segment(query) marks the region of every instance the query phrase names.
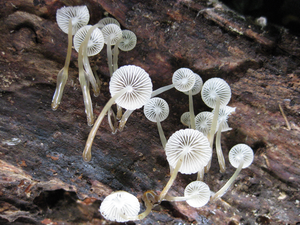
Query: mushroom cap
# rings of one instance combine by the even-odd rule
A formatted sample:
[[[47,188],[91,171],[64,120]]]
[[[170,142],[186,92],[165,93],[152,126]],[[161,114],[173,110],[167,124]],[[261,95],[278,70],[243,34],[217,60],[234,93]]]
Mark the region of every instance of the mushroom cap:
[[[122,33],[122,39],[120,43],[119,44],[118,48],[122,50],[123,51],[129,51],[133,49],[136,45],[137,41],[137,38],[133,31],[127,30],[123,30]]]
[[[132,87],[131,91],[128,91],[120,97],[116,99],[116,103],[123,108],[130,110],[134,110],[140,108],[148,102],[151,96],[152,92],[152,83],[148,73],[143,69],[137,66],[131,65],[126,65],[128,66],[123,66],[116,70],[113,74],[110,81],[109,85],[109,89],[112,97],[113,96],[120,91],[128,86]]]
[[[164,99],[157,97],[153,97],[155,98],[151,98],[144,106],[144,113],[147,119],[151,121],[156,123],[157,122],[156,118],[158,118],[159,122],[161,122],[165,120],[168,117],[169,113],[169,107],[167,103]]]
[[[184,195],[185,197],[194,196],[192,199],[189,199],[186,201],[190,206],[195,207],[201,207],[208,203],[208,202],[210,199],[210,190],[209,186],[205,183],[201,181],[194,181],[189,184],[186,187],[184,191]]]
[[[100,29],[96,28],[92,33],[90,38],[88,42],[87,49],[87,55],[89,56],[93,56],[97,54],[103,49],[104,43],[104,38],[102,33]],[[89,30],[92,26],[90,25],[86,25],[78,30],[75,35],[74,38],[74,47],[77,52],[79,52],[80,45],[81,45],[85,38]]]
[[[181,123],[184,125],[189,127],[190,125],[190,112],[186,112],[182,114],[180,118]]]
[[[223,132],[231,130],[233,128],[230,128],[227,122],[228,118],[230,114],[235,112],[236,107],[224,106],[222,108],[221,106],[219,110],[218,121],[218,125],[221,126],[221,131]],[[212,112],[213,114],[215,110],[213,110]]]
[[[111,17],[104,17],[106,18],[101,18],[103,19],[99,20],[98,25],[101,30],[104,26],[105,26],[109,24],[114,24],[120,27],[120,23],[115,19]]]
[[[196,94],[200,93],[201,90],[203,85],[203,81],[199,74],[194,73],[195,77],[195,83],[191,90],[192,91],[192,95],[196,95]],[[189,95],[189,91],[185,92],[183,92],[187,95]]]
[[[124,222],[129,221],[125,219],[120,215],[131,217],[137,216],[140,210],[140,205],[138,199],[133,195],[125,191],[118,191],[112,193],[105,198],[100,206],[99,210],[103,217],[106,219],[111,221]]]
[[[173,83],[175,88],[180,91],[183,92],[190,91],[188,90],[192,89],[195,83],[195,75],[193,71],[187,68],[180,68],[173,73],[172,79],[172,83]]]
[[[196,130],[200,131],[201,132],[206,136],[209,134],[211,127],[213,119],[213,114],[214,113],[205,111],[196,115],[195,120],[195,126]]]
[[[210,159],[211,159],[212,153],[209,142],[206,136],[202,132],[192,129],[182,129],[175,132],[171,136],[167,142],[165,148],[167,159],[171,167],[175,168],[178,161],[182,154],[184,155],[182,164],[178,172],[185,174],[189,174],[196,173],[205,166],[206,166]]]
[[[245,144],[237,144],[230,149],[228,157],[230,162],[233,167],[238,168],[239,165],[242,160],[243,162],[243,167],[241,168],[246,168],[252,164],[254,158],[254,154],[252,148]]]
[[[205,104],[211,108],[215,108],[217,96],[219,96],[220,100],[220,106],[224,106],[227,105],[230,100],[231,96],[231,91],[230,87],[225,80],[224,80],[220,78],[212,78],[208,80],[204,83],[204,84],[201,91],[202,100],[203,100]]]
[[[56,20],[58,25],[62,31],[68,34],[68,30],[69,22],[70,18],[72,21],[72,35],[73,35],[82,27],[88,24],[88,22],[90,18],[89,12],[87,6],[71,6],[67,7],[63,7],[57,10],[56,15]]]
[[[118,40],[122,38],[122,31],[120,27],[118,25],[114,24],[106,24],[101,30],[103,34],[104,38],[104,41],[106,45],[108,42],[108,38],[110,38],[110,41],[111,45],[115,45],[116,44]]]

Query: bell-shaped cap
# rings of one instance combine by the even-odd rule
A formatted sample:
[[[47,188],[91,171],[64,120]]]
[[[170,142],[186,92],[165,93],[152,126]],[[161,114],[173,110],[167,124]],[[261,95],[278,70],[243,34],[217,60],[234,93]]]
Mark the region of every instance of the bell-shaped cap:
[[[221,126],[221,131],[223,132],[231,130],[233,128],[230,128],[227,122],[229,115],[230,115],[235,112],[236,107],[224,106],[219,109],[218,122],[218,126]],[[213,114],[215,110],[213,110],[212,112]]]
[[[68,7],[63,7],[57,10],[56,15],[56,20],[58,25],[62,31],[68,34],[69,21],[71,18],[72,24],[72,35],[73,35],[82,27],[88,24],[88,22],[90,18],[89,12],[87,6],[70,6]]]
[[[234,146],[233,146],[229,152],[229,153],[228,157],[230,162],[233,167],[238,168],[238,167],[242,161],[243,163],[243,167],[241,168],[246,168],[252,164],[254,158],[254,154],[252,148],[245,144],[238,144]]]
[[[103,49],[104,43],[104,38],[102,33],[100,29],[96,28],[92,33],[88,42],[87,47],[87,55],[89,56],[93,56],[97,54]],[[85,38],[88,31],[92,26],[90,25],[86,25],[78,30],[74,37],[74,46],[76,51],[79,52],[80,45],[81,45]]]
[[[195,120],[195,126],[196,130],[200,131],[201,132],[206,136],[209,134],[211,127],[213,119],[213,114],[214,113],[205,111],[196,115]]]
[[[172,83],[173,83],[175,88],[180,91],[183,92],[190,91],[188,90],[192,89],[195,83],[195,75],[193,71],[187,68],[181,68],[177,70],[176,70],[173,75],[172,78]]]
[[[182,114],[180,118],[181,123],[186,126],[189,127],[191,125],[190,122],[190,112],[186,112]]]
[[[192,91],[192,95],[196,95],[196,94],[200,93],[201,90],[203,85],[203,81],[201,77],[198,74],[194,73],[195,77],[195,81],[194,85],[191,90]],[[189,95],[189,91],[185,92],[183,92],[187,95]]]
[[[114,24],[120,27],[120,23],[115,19],[111,17],[104,17],[106,18],[102,18],[98,23],[98,27],[101,29],[105,26],[109,24]]]
[[[169,113],[169,107],[167,103],[164,99],[157,97],[153,98],[151,98],[144,106],[144,114],[148,120],[149,120],[153,122],[157,122],[157,118],[159,122],[165,121],[164,120],[168,117]]]
[[[137,38],[133,31],[127,30],[123,30],[122,33],[122,38],[121,42],[120,42],[118,47],[123,51],[129,51],[133,49],[136,45],[137,41]]]
[[[103,34],[105,43],[106,44],[108,43],[108,39],[110,39],[110,43],[111,45],[115,45],[116,44],[118,40],[122,38],[122,31],[120,27],[118,25],[114,24],[107,24],[109,25],[105,25],[101,30]]]
[[[220,100],[220,106],[224,106],[228,104],[230,100],[231,96],[231,91],[230,87],[225,80],[224,80],[220,78],[212,78],[208,80],[204,83],[204,84],[201,91],[202,100],[203,100],[205,104],[211,108],[215,108],[217,100],[218,96]]]
[[[186,201],[190,206],[195,207],[201,207],[208,203],[208,202],[210,199],[210,190],[209,186],[205,183],[201,181],[194,181],[189,184],[186,187],[184,191],[184,196],[188,198],[189,197],[193,197],[190,199],[186,200]]]
[[[109,85],[109,89],[112,97],[117,93],[123,89],[127,87],[131,87],[130,91],[128,91],[120,97],[116,99],[116,103],[123,108],[130,110],[134,110],[140,108],[148,102],[151,96],[152,92],[152,83],[148,73],[143,69],[137,66],[131,65],[126,65],[128,66],[123,66],[116,70],[113,74],[110,81]]]
[[[201,132],[197,130],[191,129],[182,129],[172,134],[166,144],[165,150],[168,162],[171,167],[175,168],[178,161],[183,154],[183,161],[179,171],[184,174],[189,174],[196,173],[202,169],[208,163],[211,158],[212,154],[212,150],[208,141],[207,137]]]
[[[124,218],[125,217],[133,217],[137,216],[140,210],[140,205],[138,199],[133,195],[127,192],[123,191],[118,191],[109,195],[105,198],[100,206],[99,210],[102,216],[106,219],[112,221],[121,222],[125,222],[129,221]],[[124,217],[121,216],[123,215]]]

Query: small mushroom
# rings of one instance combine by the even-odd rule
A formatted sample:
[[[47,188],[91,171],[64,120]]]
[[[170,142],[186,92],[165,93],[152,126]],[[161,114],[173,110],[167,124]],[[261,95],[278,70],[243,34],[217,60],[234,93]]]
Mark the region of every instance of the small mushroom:
[[[104,26],[105,26],[109,24],[114,24],[120,27],[120,23],[115,19],[111,17],[104,17],[106,18],[102,18],[100,21],[99,19],[98,26],[101,30]]]
[[[244,144],[238,144],[234,146],[233,146],[229,152],[229,160],[232,166],[236,168],[237,168],[235,172],[232,176],[221,189],[212,196],[211,200],[213,201],[223,196],[236,179],[242,168],[246,168],[250,166],[252,163],[254,158],[254,154],[253,151],[248,145]]]
[[[83,158],[86,162],[91,160],[91,149],[94,138],[101,123],[104,117],[114,102],[126,109],[133,110],[140,108],[147,103],[151,96],[152,90],[152,83],[148,73],[140,67],[132,65],[128,65],[118,68],[120,69],[116,70],[111,78],[109,85],[109,89],[112,97],[107,103],[102,110],[95,123],[88,137],[83,154]]]
[[[152,98],[145,104],[144,109],[144,114],[149,121],[157,123],[158,130],[161,141],[163,148],[165,148],[166,142],[166,138],[163,131],[161,124],[161,122],[165,120],[168,117],[169,113],[169,107],[167,103],[164,99],[157,97],[153,98]]]
[[[180,118],[181,123],[186,126],[190,128],[190,112],[186,112],[182,114]]]
[[[213,115],[215,115],[211,112],[205,111],[196,115],[195,120],[195,126],[196,130],[198,130],[204,134],[204,135],[208,137],[210,131],[213,118]]]

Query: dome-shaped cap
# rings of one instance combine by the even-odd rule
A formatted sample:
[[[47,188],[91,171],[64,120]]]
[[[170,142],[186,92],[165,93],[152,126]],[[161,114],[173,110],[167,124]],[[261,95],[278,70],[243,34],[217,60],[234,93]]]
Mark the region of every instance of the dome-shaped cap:
[[[192,95],[196,95],[196,94],[200,93],[201,90],[203,85],[203,81],[201,77],[198,74],[194,73],[195,77],[195,81],[194,85],[191,90],[192,91]],[[183,92],[187,95],[189,95],[189,91],[185,92]]]
[[[184,125],[189,127],[190,125],[190,112],[186,112],[182,114],[180,118],[181,123]]]
[[[87,55],[89,56],[93,56],[99,53],[102,49],[104,45],[104,38],[102,33],[100,29],[96,28],[92,33],[90,38],[88,42],[87,49]],[[78,30],[74,37],[74,46],[76,51],[79,52],[80,45],[81,45],[85,38],[88,31],[92,26],[90,25],[86,25]]]
[[[140,108],[147,103],[151,96],[152,92],[152,83],[148,73],[143,69],[137,66],[131,65],[126,65],[128,66],[123,66],[116,70],[113,74],[110,81],[109,85],[109,89],[112,97],[113,96],[120,91],[128,86],[132,88],[132,90],[127,92],[115,100],[116,103],[123,108],[130,110],[134,110]]]
[[[104,17],[106,18],[102,18],[98,23],[98,27],[101,29],[105,26],[109,24],[114,24],[120,27],[120,23],[115,19],[111,17]]]
[[[88,9],[86,6],[71,6],[69,7],[63,7],[57,10],[56,15],[56,20],[58,25],[62,31],[68,34],[69,19],[70,20],[71,18],[72,24],[72,35],[73,35],[82,27],[88,24],[90,17]]]
[[[177,163],[180,158],[182,154],[184,155],[182,164],[178,172],[185,174],[189,174],[196,173],[205,166],[206,166],[210,159],[211,159],[212,153],[208,139],[199,131],[192,129],[182,129],[172,134],[168,141],[167,141],[165,149],[168,162],[172,168],[175,168]]]
[[[137,37],[136,36],[132,31],[128,30],[123,30],[122,33],[122,38],[121,42],[120,42],[118,47],[123,51],[129,51],[133,49],[136,45],[137,41]]]
[[[125,219],[120,215],[124,215],[126,217],[132,217],[137,216],[140,210],[140,205],[138,199],[133,195],[127,192],[123,191],[118,191],[109,195],[105,198],[100,206],[99,210],[102,216],[106,219],[111,221],[124,222],[129,221]]]
[[[235,112],[236,107],[224,106],[222,108],[221,106],[219,110],[218,121],[218,126],[221,126],[221,131],[223,132],[231,130],[233,128],[230,128],[227,122],[229,115]],[[213,114],[215,110],[213,110],[212,112]]]
[[[230,162],[233,167],[238,168],[239,165],[242,160],[243,162],[243,167],[241,168],[246,168],[252,164],[254,157],[253,151],[248,145],[244,144],[238,144],[234,146],[233,146],[229,152],[229,156],[228,154],[229,160]]]
[[[165,120],[168,117],[169,113],[169,107],[167,103],[164,99],[157,97],[153,98],[151,98],[144,106],[144,113],[147,119],[153,122],[157,122],[156,118],[158,118],[158,121],[161,122]]]
[[[208,112],[204,111],[196,115],[195,120],[195,126],[196,130],[200,131],[201,132],[206,136],[209,134],[211,127],[213,119],[213,114],[212,112]]]
[[[204,84],[201,91],[202,100],[203,100],[205,104],[211,108],[215,108],[217,96],[220,98],[220,106],[224,106],[228,104],[230,100],[231,96],[231,91],[230,87],[225,80],[224,80],[220,78],[212,78],[208,80],[204,83]]]
[[[108,42],[108,38],[110,38],[110,41],[111,45],[115,45],[116,44],[118,40],[122,38],[122,31],[120,27],[115,24],[107,24],[109,25],[105,25],[101,30],[103,34],[105,43],[106,45]]]
[[[193,88],[193,87],[195,83],[195,75],[193,71],[187,68],[181,68],[177,70],[176,70],[173,75],[172,78],[172,82],[177,90],[184,92],[188,91]]]
[[[187,186],[184,191],[184,196],[187,197],[193,196],[193,198],[186,201],[190,206],[195,207],[201,207],[208,203],[208,202],[210,199],[210,189],[208,185],[201,181],[194,181],[187,185]]]

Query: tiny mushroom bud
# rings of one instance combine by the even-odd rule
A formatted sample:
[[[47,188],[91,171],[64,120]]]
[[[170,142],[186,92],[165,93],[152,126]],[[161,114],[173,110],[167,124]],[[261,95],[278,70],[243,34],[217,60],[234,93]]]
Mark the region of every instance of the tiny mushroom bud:
[[[186,112],[182,114],[180,118],[181,123],[186,126],[190,128],[190,112]]]

